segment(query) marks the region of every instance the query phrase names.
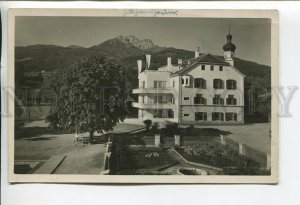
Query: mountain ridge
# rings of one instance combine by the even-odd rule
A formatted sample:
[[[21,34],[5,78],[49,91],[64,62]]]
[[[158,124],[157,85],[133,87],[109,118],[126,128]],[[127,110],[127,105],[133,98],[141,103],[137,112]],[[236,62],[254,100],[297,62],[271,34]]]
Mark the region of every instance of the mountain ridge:
[[[177,64],[177,59],[186,59],[194,57],[194,52],[192,51],[170,47],[161,47],[155,44],[149,39],[140,39],[132,35],[124,36],[120,35],[116,37],[105,41],[97,45],[89,47],[84,47],[73,45],[65,47],[61,46],[40,44],[27,46],[19,46],[15,47],[15,56],[16,70],[21,69],[26,72],[35,71],[53,71],[65,68],[77,62],[82,58],[94,55],[99,55],[110,59],[121,65],[128,75],[132,75],[132,71],[137,69],[136,60],[141,59],[145,60],[145,54],[151,54],[151,68],[154,69],[167,64],[167,57],[172,57],[172,64]],[[237,69],[248,77],[265,78],[270,76],[271,69],[270,66],[262,65],[258,63],[238,58],[235,58],[235,66]],[[136,80],[135,77],[130,77],[130,80]],[[217,56],[219,57],[224,58],[221,56]]]

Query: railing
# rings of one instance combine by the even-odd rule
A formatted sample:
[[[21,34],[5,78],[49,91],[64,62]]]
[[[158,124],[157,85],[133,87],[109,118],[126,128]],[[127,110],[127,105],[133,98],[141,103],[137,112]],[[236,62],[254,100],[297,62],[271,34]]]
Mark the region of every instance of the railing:
[[[172,93],[174,92],[174,88],[136,88],[138,89],[133,89],[132,92],[133,94],[146,93]]]
[[[145,109],[158,109],[156,108],[165,109],[173,109],[175,106],[175,104],[169,103],[143,103],[133,102],[132,105],[133,107]]]

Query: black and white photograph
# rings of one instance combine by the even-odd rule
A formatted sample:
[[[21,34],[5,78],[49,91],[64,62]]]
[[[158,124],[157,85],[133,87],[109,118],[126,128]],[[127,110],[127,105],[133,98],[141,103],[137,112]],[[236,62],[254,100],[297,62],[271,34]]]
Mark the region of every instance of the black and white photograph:
[[[276,11],[202,10],[100,10],[76,12],[51,10],[16,9],[11,11],[9,18],[11,23],[9,48],[10,70],[10,84],[13,88],[14,98],[11,105],[13,117],[10,121],[9,150],[10,182],[41,182],[138,183],[276,183],[278,174],[278,116],[278,103],[272,92],[272,88],[278,85],[278,15]]]

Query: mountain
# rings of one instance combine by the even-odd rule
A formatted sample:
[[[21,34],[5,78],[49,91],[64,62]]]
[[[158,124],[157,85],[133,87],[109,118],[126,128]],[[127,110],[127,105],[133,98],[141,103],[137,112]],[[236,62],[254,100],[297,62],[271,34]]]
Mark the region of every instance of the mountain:
[[[131,35],[125,36],[121,35],[116,38],[117,39],[121,41],[126,44],[131,44],[136,47],[142,50],[145,50],[153,48],[155,46],[151,40],[149,39],[143,39],[141,40],[133,35]]]
[[[87,48],[79,46],[73,45],[66,47],[51,45],[34,45],[23,47],[15,47],[15,54],[16,72],[22,70],[23,72],[38,71],[53,71],[65,68],[85,57],[94,55],[98,55],[106,57],[120,64],[123,68],[126,75],[127,81],[134,85],[137,85],[137,69],[136,60],[141,59],[145,60],[145,53],[151,54],[151,64],[150,69],[154,69],[166,64],[167,57],[172,57],[172,63],[176,64],[178,58],[185,59],[191,58],[194,56],[194,52],[181,49],[161,47],[154,44],[150,39],[140,39],[132,35],[126,36],[119,35],[115,38],[105,41],[97,45]],[[271,67],[236,58],[235,61],[235,66],[238,70],[246,75],[246,80],[255,78],[260,82],[270,83],[270,79]],[[224,58],[221,55],[220,58]]]

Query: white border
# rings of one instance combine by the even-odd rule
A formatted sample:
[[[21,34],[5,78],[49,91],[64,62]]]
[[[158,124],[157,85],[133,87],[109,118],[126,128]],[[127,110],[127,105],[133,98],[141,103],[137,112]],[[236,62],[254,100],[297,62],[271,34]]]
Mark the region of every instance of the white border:
[[[280,118],[280,181],[278,185],[206,185],[190,185],[180,186],[174,185],[154,186],[129,186],[125,187],[109,186],[74,185],[36,184],[24,184],[12,185],[8,183],[7,172],[7,159],[5,154],[7,153],[7,130],[2,129],[2,164],[1,180],[2,190],[2,204],[67,204],[97,204],[101,203],[110,204],[119,204],[120,202],[124,204],[151,204],[155,203],[174,204],[202,203],[217,204],[234,204],[241,203],[251,205],[255,203],[260,204],[300,204],[299,191],[300,166],[298,162],[300,152],[299,148],[300,144],[298,132],[300,111],[297,107],[300,103],[299,95],[296,94],[291,103],[290,110],[293,116],[290,118]],[[122,8],[139,7],[155,8],[160,7],[168,8],[190,8],[213,9],[220,8],[224,9],[228,8],[233,9],[278,9],[280,14],[280,84],[283,86],[299,86],[299,77],[300,71],[298,67],[299,62],[298,57],[300,41],[299,37],[300,29],[300,15],[299,10],[300,6],[300,2],[268,2],[205,2],[157,3],[151,6],[149,2],[144,3],[128,2],[111,3],[95,2],[72,2],[64,3],[60,2],[40,3],[6,2],[1,4],[2,9],[3,31],[3,39],[6,39],[7,27],[7,22],[6,13],[8,7],[57,7],[89,8],[116,7]],[[2,60],[2,87],[7,84],[7,78],[6,62]],[[7,121],[2,118],[2,127],[7,126]],[[6,41],[3,41],[3,50],[6,50]],[[6,59],[6,54],[4,51],[2,59]]]

